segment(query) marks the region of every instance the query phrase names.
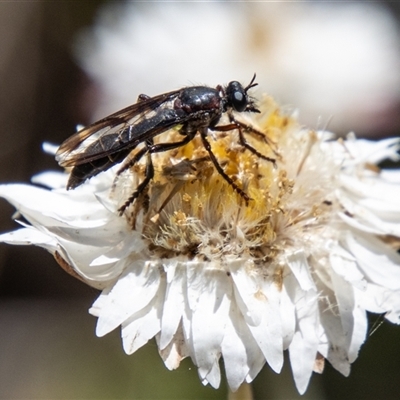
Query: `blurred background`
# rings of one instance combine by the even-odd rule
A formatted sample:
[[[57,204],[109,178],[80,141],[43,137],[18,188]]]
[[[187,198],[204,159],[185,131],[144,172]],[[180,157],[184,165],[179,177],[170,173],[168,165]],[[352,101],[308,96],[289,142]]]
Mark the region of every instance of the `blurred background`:
[[[154,95],[187,85],[202,84],[214,86],[236,79],[247,85],[255,71],[259,85],[252,93],[259,97],[264,93],[270,94],[289,111],[298,110],[300,122],[312,128],[330,130],[343,135],[353,130],[358,137],[379,138],[400,135],[400,38],[399,34],[400,2],[361,3],[327,2],[260,3],[120,2],[112,1],[66,2],[0,2],[0,182],[29,182],[31,176],[44,170],[57,168],[54,159],[41,151],[41,143],[47,141],[58,144],[74,132],[77,124],[85,124],[135,102],[139,93]],[[201,385],[195,368],[188,359],[174,372],[167,371],[157,353],[157,346],[152,342],[128,358],[123,352],[118,331],[99,339],[94,334],[96,319],[86,312],[99,293],[66,274],[44,250],[31,247],[16,247],[0,244],[0,399],[227,399],[226,385],[216,390]],[[371,316],[370,336],[353,366],[350,377],[344,378],[327,364],[323,375],[314,375],[303,399],[398,399],[398,384],[400,376],[400,328],[383,321],[380,316]],[[253,385],[255,399],[298,399],[287,361],[283,373],[277,376],[266,366]],[[4,201],[0,203],[0,231],[5,232],[16,228],[11,216],[15,210]]]

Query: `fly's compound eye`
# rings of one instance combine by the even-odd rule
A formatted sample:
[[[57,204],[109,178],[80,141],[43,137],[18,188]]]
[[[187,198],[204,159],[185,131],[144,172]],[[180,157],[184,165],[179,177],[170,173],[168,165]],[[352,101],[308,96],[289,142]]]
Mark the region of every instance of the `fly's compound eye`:
[[[233,107],[235,111],[241,112],[245,110],[248,104],[248,100],[246,92],[242,85],[238,81],[233,81],[228,84],[226,89],[226,93],[228,104]]]

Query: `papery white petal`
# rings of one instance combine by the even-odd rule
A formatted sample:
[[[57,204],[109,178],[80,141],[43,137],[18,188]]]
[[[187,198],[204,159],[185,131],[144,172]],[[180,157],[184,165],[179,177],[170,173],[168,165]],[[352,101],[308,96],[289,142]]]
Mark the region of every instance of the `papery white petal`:
[[[167,268],[167,275],[171,270],[175,273],[167,278],[167,286],[161,323],[162,325],[161,334],[159,344],[160,349],[163,350],[171,341],[177,331],[185,309],[184,291],[186,291],[187,282],[186,279],[186,266],[182,263],[176,263],[172,267],[170,262]]]
[[[330,255],[330,264],[335,272],[340,275],[348,282],[353,286],[361,290],[365,290],[367,283],[364,277],[364,274],[361,273],[358,268],[355,259],[351,254],[341,247],[337,245],[332,247]]]
[[[393,290],[400,290],[400,256],[396,253],[387,245],[371,236],[367,237],[364,235],[358,234],[356,235],[349,232],[346,237],[346,244],[350,252],[356,257],[359,267],[370,281],[378,284]]]
[[[344,336],[351,335],[348,337],[349,345],[348,355],[350,363],[356,359],[360,347],[365,340],[367,329],[367,318],[365,310],[361,308],[359,296],[359,291],[365,291],[367,287],[367,283],[358,269],[353,257],[341,247],[335,247],[335,254],[331,254],[330,260],[331,265],[335,272],[343,278],[345,282],[341,281],[336,274],[332,275],[335,292],[339,307]],[[349,298],[350,295],[354,298]]]
[[[266,360],[264,354],[259,351],[258,342],[256,347],[256,342],[250,342],[247,347],[250,351],[248,349],[248,359],[249,371],[245,379],[246,383],[251,383],[257,376],[261,370],[264,366]]]
[[[297,326],[296,330],[289,348],[289,352],[294,379],[299,393],[304,393],[308,385],[313,368],[317,353],[319,339],[317,335],[319,322],[318,313],[318,298],[316,290],[310,284],[307,279],[308,264],[300,252],[297,257],[293,257],[293,261],[289,263],[291,268],[297,269],[298,275],[303,282],[303,286],[308,287],[310,290],[304,290],[296,285],[295,278],[292,274],[284,279],[284,284],[295,307]]]
[[[205,378],[219,358],[220,354],[220,348],[228,318],[231,293],[231,283],[229,278],[223,270],[214,269],[208,270],[202,267],[203,263],[190,263],[188,266],[188,275],[187,279],[188,285],[188,297],[192,299],[189,303],[192,309],[192,314],[191,333],[193,342],[194,358],[199,369],[200,376]],[[192,300],[197,299],[196,304]]]
[[[124,349],[127,354],[131,354],[144,345],[160,331],[161,327],[161,318],[165,293],[165,284],[161,283],[157,293],[149,304],[133,315],[121,324],[121,328],[123,344]]]
[[[199,372],[200,378],[202,378],[202,382],[204,386],[205,385],[210,384],[213,388],[218,389],[220,385],[221,377],[221,375],[219,365],[219,361],[220,360],[216,359],[213,364],[211,368],[207,373],[203,379],[202,376],[200,369]]]
[[[281,370],[283,363],[282,329],[279,305],[279,293],[271,276],[266,278],[259,274],[255,273],[252,275],[246,274],[246,269],[242,267],[247,263],[239,260],[236,262],[231,262],[229,266],[237,290],[236,301],[245,319],[252,334],[268,363],[275,372],[279,372]]]
[[[355,290],[356,305],[353,311],[353,316],[354,320],[353,327],[353,332],[348,352],[348,355],[350,363],[354,362],[356,359],[361,346],[364,342],[367,336],[368,324],[367,314],[365,310],[361,307],[358,295],[358,291]]]
[[[235,284],[235,289],[237,289],[236,301],[240,308],[248,324],[255,326],[259,325],[263,316],[263,303],[256,298],[259,291],[259,286],[257,283],[257,278],[246,272],[254,268],[252,260],[238,260],[230,262],[229,265],[230,272]]]
[[[98,247],[113,246],[119,243],[125,239],[127,235],[127,232],[118,220],[114,220],[111,222],[102,226],[90,227],[84,227],[82,228],[78,227],[52,226],[48,228],[49,232],[66,240],[77,242],[83,245]],[[96,233],[97,235],[98,239],[96,242]]]
[[[343,202],[343,206],[345,204],[348,211],[353,210],[355,215],[358,219],[349,216],[343,213],[338,214],[341,219],[347,224],[348,224],[349,228],[354,228],[369,234],[378,235],[382,235],[386,233],[395,235],[398,228],[396,224],[386,223],[378,219],[375,215],[364,208],[359,208],[358,207],[356,211],[349,203]]]
[[[109,219],[109,213],[98,203],[89,203],[80,201],[76,201],[65,193],[58,193],[27,185],[17,184],[11,184],[7,185],[0,185],[0,196],[4,198],[16,207],[25,217],[29,221],[33,224],[45,226],[54,226],[61,225],[66,226],[70,223],[77,227],[87,227],[91,226],[90,220],[94,222],[92,226],[98,226]]]
[[[238,308],[232,303],[229,317],[225,330],[225,334],[222,343],[222,351],[228,384],[233,391],[236,391],[245,379],[249,372],[248,359],[246,352],[246,345],[250,345],[254,340]]]
[[[315,284],[311,277],[310,272],[306,258],[306,257],[303,251],[298,251],[295,253],[291,254],[287,257],[287,261],[301,288],[305,291],[314,290],[316,289]]]
[[[67,182],[68,176],[67,174],[56,171],[46,171],[35,175],[31,178],[31,182],[35,184],[42,185],[49,188],[54,189],[60,189],[64,190],[66,186]]]
[[[166,367],[171,370],[178,368],[182,359],[190,355],[189,349],[187,348],[181,326],[180,326],[174,336],[173,340],[169,343],[167,347],[163,348],[163,350],[160,346],[160,355],[164,362]]]
[[[367,310],[376,313],[385,313],[386,320],[387,319],[393,323],[400,324],[400,291],[396,290],[396,291],[388,289],[388,288],[373,284],[368,284],[367,288],[365,291],[358,293],[360,300],[360,304]]]
[[[252,334],[263,354],[271,369],[278,373],[280,372],[283,365],[283,350],[282,329],[279,303],[273,299],[274,288],[270,288],[268,292],[269,296],[265,301],[265,307],[262,321],[257,326],[249,325],[250,330]]]
[[[288,279],[285,285],[283,285],[281,293],[280,306],[280,311],[282,322],[282,329],[283,349],[286,350],[289,346],[292,341],[295,331],[296,322],[295,311],[295,307],[292,301],[286,288],[289,287],[289,290],[292,291],[291,284],[296,284],[294,279],[291,283]]]
[[[58,145],[48,142],[43,142],[42,145],[42,150],[46,153],[54,156],[56,153],[59,147]]]
[[[353,324],[354,324],[353,311],[355,307],[355,302],[353,289],[352,285],[336,273],[332,273],[331,277],[332,277],[333,288],[337,302],[338,310],[340,317],[341,324],[342,328],[342,335],[347,349],[349,348],[352,337],[354,327]]]
[[[383,181],[393,183],[399,184],[400,182],[400,171],[397,169],[382,169],[380,172],[380,176]]]
[[[375,164],[380,162],[385,159],[391,159],[395,161],[399,159],[398,149],[399,149],[399,138],[389,138],[376,141],[361,139],[357,139],[354,137],[349,137],[345,144],[347,150],[351,153],[352,159],[359,163],[368,163]]]
[[[137,254],[144,249],[145,245],[140,235],[134,234],[129,235],[125,235],[122,241],[118,242],[113,246],[109,244],[109,246],[104,248],[104,253],[99,257],[95,259],[91,262],[90,266],[95,266],[117,261],[125,258],[129,256],[130,254],[135,253]],[[113,239],[117,240],[117,236]]]
[[[124,322],[135,313],[147,306],[157,293],[160,283],[160,273],[159,266],[150,262],[136,261],[131,264],[128,271],[122,275],[116,284],[108,294],[102,307],[95,333],[99,336],[103,336],[111,331]]]
[[[368,177],[366,175],[362,180],[358,179],[354,176],[342,174],[340,176],[341,187],[340,191],[344,189],[350,193],[351,193],[359,198],[360,204],[373,204],[374,199],[380,200],[384,203],[396,205],[396,196],[400,195],[400,187],[392,182],[384,181],[381,176],[374,173]],[[393,208],[397,213],[399,212],[398,208]]]
[[[45,234],[34,228],[24,228],[0,235],[0,242],[5,242],[10,244],[23,245],[38,245],[47,249],[53,251],[57,249],[57,243],[55,239]]]
[[[320,314],[321,322],[329,342],[329,346],[327,358],[334,368],[341,372],[345,377],[350,373],[350,364],[348,356],[348,344],[343,335],[343,328],[340,320],[332,310],[324,310],[326,311]]]
[[[108,302],[107,296],[111,291],[113,286],[109,286],[102,291],[100,295],[95,301],[92,306],[89,310],[89,313],[94,316],[99,317],[104,307]]]

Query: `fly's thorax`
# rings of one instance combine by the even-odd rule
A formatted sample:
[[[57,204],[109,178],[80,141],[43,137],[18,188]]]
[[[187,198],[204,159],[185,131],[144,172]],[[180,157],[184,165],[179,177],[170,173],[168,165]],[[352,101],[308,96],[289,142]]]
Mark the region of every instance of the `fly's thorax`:
[[[196,87],[190,87],[183,90],[177,98],[174,103],[174,109],[181,109],[188,113],[195,113],[203,111],[212,111],[222,113],[222,106],[221,104],[222,100],[219,93],[216,89],[211,88],[207,87],[200,86]]]

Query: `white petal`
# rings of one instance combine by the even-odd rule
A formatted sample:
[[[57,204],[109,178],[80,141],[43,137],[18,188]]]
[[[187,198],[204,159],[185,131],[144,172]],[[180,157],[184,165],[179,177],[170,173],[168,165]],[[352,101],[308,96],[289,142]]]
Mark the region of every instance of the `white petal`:
[[[361,202],[362,205],[367,204],[374,204],[374,201],[380,200],[389,204],[396,205],[396,200],[400,194],[400,188],[398,184],[394,184],[390,182],[386,182],[377,175],[376,174],[368,178],[364,177],[362,181],[357,177],[341,174],[340,176],[341,186],[341,190],[345,189],[350,194],[357,197]],[[398,206],[396,209],[399,210]]]
[[[220,385],[221,377],[221,375],[219,365],[219,359],[216,359],[211,368],[204,378],[202,380],[203,385],[210,384],[213,388],[218,389]],[[200,373],[200,378],[202,378]]]
[[[257,376],[261,370],[264,366],[266,361],[264,355],[259,351],[258,347],[252,347],[253,352],[251,354],[250,353],[248,358],[249,372],[246,377],[245,380],[247,383],[251,383]],[[280,372],[279,370],[278,373]]]
[[[308,385],[313,370],[314,364],[316,358],[319,341],[317,336],[319,323],[318,312],[318,298],[316,290],[312,289],[305,291],[293,282],[296,278],[292,275],[287,275],[284,280],[284,284],[292,301],[295,306],[297,328],[292,341],[289,347],[289,353],[293,374],[297,388],[300,393],[304,393]],[[298,270],[303,271],[308,270],[308,262]],[[302,276],[307,275],[303,272]]]
[[[356,211],[353,208],[354,214],[356,218],[348,216],[344,213],[338,213],[338,215],[345,223],[351,227],[364,232],[375,235],[380,235],[387,234],[387,231],[391,229],[384,224],[382,220],[378,219],[371,213],[364,209],[358,209],[357,214],[355,214]],[[345,207],[350,213],[351,207]]]
[[[249,341],[254,341],[241,313],[233,302],[231,306],[230,317],[226,325],[225,334],[222,344],[222,352],[228,384],[232,391],[236,391],[245,379],[248,374],[250,369],[248,365],[248,361],[246,353],[246,347],[245,343]]]
[[[42,145],[42,150],[46,153],[53,156],[55,155],[59,147],[58,145],[53,144],[49,142],[43,142]]]
[[[197,365],[196,360],[194,356],[195,352],[194,351],[193,338],[191,333],[192,331],[192,311],[189,306],[189,303],[187,297],[187,290],[186,292],[185,303],[185,307],[184,312],[182,316],[182,330],[186,345],[190,354],[195,365]]]
[[[392,323],[400,324],[400,291],[395,291],[373,284],[368,284],[366,291],[358,293],[360,300],[360,305],[368,311],[376,313],[386,313],[385,317]]]
[[[333,272],[332,272],[331,276],[333,285],[334,293],[336,298],[341,322],[342,330],[339,334],[343,337],[344,345],[346,348],[346,352],[349,348],[353,332],[353,326],[354,322],[353,315],[353,311],[355,306],[355,302],[353,289],[352,285],[345,280],[339,275]]]
[[[254,326],[258,326],[263,318],[264,304],[257,299],[257,295],[260,289],[257,280],[258,276],[254,278],[248,271],[255,268],[252,260],[243,260],[239,259],[229,263],[229,269],[237,290],[236,300],[247,323]]]
[[[394,160],[394,161],[398,159],[398,153],[397,153],[399,142],[399,138],[389,138],[377,141],[362,139],[345,140],[347,141],[345,143],[347,151],[348,149],[352,155],[352,158],[356,160],[358,164],[367,162],[373,164],[378,163],[385,159],[390,159]]]
[[[359,234],[355,235],[355,234],[348,233],[346,237],[346,242],[348,249],[355,257],[360,268],[368,279],[372,282],[390,289],[396,290],[400,289],[400,256],[391,248],[379,240],[371,236],[367,236]]]
[[[64,239],[77,242],[84,245],[101,247],[108,246],[114,246],[123,240],[129,234],[126,228],[126,224],[122,219],[114,218],[101,226],[91,227],[63,226],[51,226],[47,229],[55,235],[62,237]]]
[[[205,378],[219,358],[220,354],[220,348],[224,333],[228,317],[232,287],[232,282],[224,270],[212,270],[204,268],[204,263],[199,263],[191,262],[188,266],[188,275],[187,279],[188,285],[188,297],[193,299],[197,297],[197,304],[192,304],[192,324],[191,324],[194,355],[199,371],[200,377]]]
[[[122,333],[121,333],[124,349],[127,354],[133,354],[136,350],[144,345],[160,331],[161,327],[161,318],[163,302],[165,294],[165,283],[160,285],[157,294],[149,304],[122,323]]]
[[[360,305],[358,294],[358,290],[355,290],[356,306],[353,311],[353,317],[354,321],[353,328],[353,333],[350,344],[348,354],[349,359],[350,363],[354,362],[356,359],[361,346],[365,341],[367,333],[368,325],[367,313]]]
[[[400,222],[400,207],[397,202],[393,202],[393,198],[391,193],[384,197],[384,199],[380,199],[372,198],[372,194],[370,194],[369,198],[361,199],[357,202],[363,207],[366,208],[376,214],[380,218],[385,221],[388,220],[396,223]]]
[[[185,340],[183,334],[182,327],[180,326],[174,336],[173,340],[164,349],[160,349],[160,354],[166,366],[170,371],[179,367],[181,361],[185,358],[190,355],[189,350],[186,345]]]
[[[351,216],[351,217],[345,213],[338,213],[342,220],[352,227],[370,233],[380,235],[388,235],[388,234],[400,236],[400,229],[399,225],[400,219],[400,210],[397,204],[392,206],[386,202],[375,201],[374,203],[370,202],[364,205],[362,201],[358,199],[351,200],[349,196],[344,196],[339,193],[336,194],[342,205]]]
[[[76,266],[80,272],[92,277],[97,276],[104,274],[104,270],[109,270],[115,266],[115,262],[108,264],[104,264],[100,266],[92,267],[90,265],[94,259],[100,256],[104,249],[100,247],[89,246],[72,241],[65,240],[57,237],[57,241],[64,251],[68,256],[67,261],[71,261],[71,265]]]
[[[314,362],[316,357],[316,352],[314,353],[312,348],[307,348],[301,333],[300,331],[296,331],[290,344],[289,351],[291,366],[296,387],[300,394],[304,394],[308,386],[311,376],[313,369]],[[313,364],[310,369],[310,362],[311,360],[310,355],[311,355]],[[307,353],[306,350],[310,350]]]
[[[48,235],[32,227],[27,227],[3,234],[0,235],[0,242],[18,245],[37,245],[43,247],[52,252],[54,252],[57,248],[57,243],[55,239]]]
[[[97,336],[103,336],[111,331],[125,321],[135,313],[147,306],[157,293],[160,282],[160,272],[158,264],[147,262],[136,261],[131,265],[130,269],[121,276],[118,281],[107,296],[105,304],[103,305],[96,329]]]
[[[40,185],[47,187],[51,189],[65,189],[67,184],[68,176],[67,174],[56,171],[46,171],[35,175],[31,178],[31,182],[35,184]]]
[[[257,307],[261,309],[262,319],[258,325],[247,324],[262,353],[272,369],[276,372],[279,373],[283,365],[283,351],[282,328],[280,309],[280,292],[272,278],[263,276],[260,274],[255,276],[259,286],[258,291],[253,295],[259,304]]]
[[[291,343],[289,347],[289,353],[292,371],[296,386],[300,394],[303,394],[306,390],[313,371],[315,360],[317,356],[318,342],[316,339],[316,328],[314,325],[314,339],[308,330],[313,328],[310,326],[295,332]]]
[[[387,182],[399,184],[400,182],[400,170],[398,169],[382,169],[380,172],[380,176],[383,180]]]
[[[56,226],[62,223],[68,223],[73,222],[74,226],[79,226],[86,227],[90,226],[90,221],[95,221],[93,226],[97,226],[113,216],[107,211],[97,202],[90,202],[74,201],[73,197],[65,191],[62,194],[28,185],[16,184],[10,184],[8,185],[0,185],[0,197],[4,198],[16,207],[25,217],[29,221],[34,225],[51,226]]]
[[[110,285],[109,287],[105,288],[100,295],[93,304],[89,311],[90,314],[96,317],[99,317],[103,308],[107,303],[108,302],[107,297],[109,294],[112,288]]]
[[[294,279],[286,280],[285,284],[282,288],[281,293],[280,309],[280,313],[282,321],[282,337],[283,341],[282,344],[285,351],[289,346],[292,341],[294,335],[296,323],[295,310],[295,306],[290,297],[287,288],[292,285],[296,286],[298,282]],[[291,293],[294,291],[294,288],[288,288]]]
[[[171,341],[177,330],[185,309],[185,301],[183,293],[187,286],[186,277],[186,264],[176,262],[173,268],[165,267],[169,271],[173,270],[175,274],[167,280],[167,285],[166,294],[164,302],[164,307],[162,315],[162,326],[159,346],[162,351]]]
[[[318,333],[319,340],[318,349],[318,353],[320,354],[326,359],[328,355],[329,349],[329,341],[326,334],[324,327],[320,324],[319,326]]]
[[[320,316],[321,322],[325,330],[326,335],[329,341],[329,348],[327,358],[334,368],[341,372],[344,376],[348,376],[350,372],[350,364],[348,356],[348,341],[344,337],[341,322],[337,315],[329,309],[326,309]]]
[[[341,276],[348,282],[354,286],[361,290],[365,290],[367,283],[364,278],[364,276],[359,270],[353,256],[340,246],[336,245],[331,249],[330,256],[330,263],[334,271]]]
[[[108,245],[112,248],[104,248],[104,254],[97,258],[93,260],[90,264],[90,266],[95,266],[99,265],[106,264],[120,260],[139,253],[145,248],[145,243],[142,239],[139,234],[135,232],[132,232],[128,234],[126,233],[122,241],[112,246]]]
[[[301,288],[305,291],[312,290],[316,290],[315,284],[311,277],[310,271],[306,257],[303,251],[300,250],[287,256],[287,262],[289,266],[296,278]]]

